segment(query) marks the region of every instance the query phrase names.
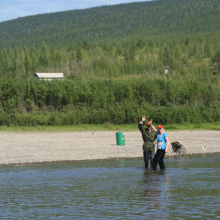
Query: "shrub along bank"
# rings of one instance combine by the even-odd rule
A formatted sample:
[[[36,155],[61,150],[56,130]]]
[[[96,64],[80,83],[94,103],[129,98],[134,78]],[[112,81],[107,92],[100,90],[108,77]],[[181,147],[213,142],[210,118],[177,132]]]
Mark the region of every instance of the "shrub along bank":
[[[129,124],[136,123],[141,115],[145,115],[149,118],[153,118],[155,123],[194,123],[215,122],[219,121],[220,115],[220,109],[218,108],[220,100],[220,92],[218,88],[195,80],[185,80],[179,81],[152,79],[144,76],[129,78],[89,78],[80,76],[73,79],[67,79],[59,81],[44,81],[33,78],[23,79],[5,79],[0,82],[0,125],[26,126],[47,125],[65,125],[88,124],[102,124],[106,123],[119,124]]]

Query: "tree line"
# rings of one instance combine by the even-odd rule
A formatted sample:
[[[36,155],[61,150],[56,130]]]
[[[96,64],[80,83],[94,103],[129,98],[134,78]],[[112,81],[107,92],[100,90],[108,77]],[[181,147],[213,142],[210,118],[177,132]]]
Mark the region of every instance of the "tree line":
[[[136,123],[141,115],[145,115],[149,118],[153,118],[156,123],[188,123],[217,122],[220,118],[220,39],[218,18],[220,14],[217,0],[184,0],[165,0],[148,2],[105,6],[97,8],[44,15],[32,16],[7,22],[0,23],[0,113],[0,125],[17,126],[54,125],[69,125],[87,123],[95,124],[110,123],[120,124]],[[64,80],[56,81],[49,81],[39,80],[33,76],[37,72],[63,72],[65,76]]]
[[[142,114],[153,118],[156,123],[211,122],[219,121],[220,92],[219,87],[220,45],[214,39],[204,35],[198,36],[189,36],[171,40],[165,38],[150,40],[139,39],[128,42],[111,44],[107,42],[93,45],[84,40],[76,45],[70,45],[56,49],[43,42],[38,48],[35,44],[26,46],[13,48],[9,47],[0,50],[0,79],[0,125],[16,126],[55,125],[90,123],[113,123],[117,124],[128,123],[135,123]],[[34,78],[34,72],[64,72],[66,79],[59,81],[45,81]],[[166,75],[164,69],[168,69],[168,73]]]
[[[153,40],[151,39],[145,40],[141,38],[135,39],[122,43],[117,42],[111,43],[107,42],[97,45],[89,44],[85,39],[76,45],[72,44],[57,49],[49,46],[44,42],[38,47],[34,44],[26,45],[18,47],[6,47],[0,50],[0,78],[17,77],[32,77],[35,72],[64,72],[65,76],[70,77],[80,74],[89,77],[119,77],[131,75],[144,75],[153,77],[168,78],[172,78],[172,80],[182,80],[190,78],[209,83],[218,83],[218,78],[220,67],[220,45],[215,36],[213,37],[205,34],[190,36],[179,38],[162,38]],[[164,69],[168,69],[169,73],[166,77],[164,75]]]
[[[88,79],[78,75],[74,80],[70,79],[47,81],[35,79],[37,78],[15,80],[11,78],[0,83],[0,112],[0,125],[17,126],[54,125],[69,125],[86,123],[93,124],[111,123],[122,124],[136,123],[141,115],[145,113],[148,118],[154,118],[155,123],[188,123],[215,122],[219,120],[220,114],[219,106],[220,100],[220,92],[217,88],[195,80],[189,80],[177,82],[169,80],[152,79],[148,77],[132,78],[123,79],[117,78],[94,78]]]

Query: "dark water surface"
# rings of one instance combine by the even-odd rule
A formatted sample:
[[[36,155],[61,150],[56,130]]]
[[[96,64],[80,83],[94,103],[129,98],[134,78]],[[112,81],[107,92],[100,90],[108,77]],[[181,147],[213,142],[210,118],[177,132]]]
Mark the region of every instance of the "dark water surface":
[[[60,163],[29,165],[14,167],[0,167],[0,219],[105,219],[109,218],[116,219],[220,219],[220,154],[215,155],[195,156],[165,159],[167,170],[163,171],[154,171],[143,168],[143,163],[142,159],[129,159],[77,162]]]

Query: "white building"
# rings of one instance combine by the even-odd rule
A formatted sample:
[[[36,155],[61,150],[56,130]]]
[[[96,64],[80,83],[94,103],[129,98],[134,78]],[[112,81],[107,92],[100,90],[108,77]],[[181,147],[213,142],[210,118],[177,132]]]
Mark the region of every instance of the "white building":
[[[64,78],[64,74],[62,73],[35,73],[35,76],[42,80],[49,80],[49,81],[54,79],[59,80]]]

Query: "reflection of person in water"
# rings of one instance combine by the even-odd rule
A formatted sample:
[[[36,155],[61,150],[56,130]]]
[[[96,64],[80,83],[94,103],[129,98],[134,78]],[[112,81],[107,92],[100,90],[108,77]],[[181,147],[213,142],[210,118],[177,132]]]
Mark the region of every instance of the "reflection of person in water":
[[[169,173],[159,172],[152,172],[148,170],[145,170],[144,175],[144,183],[143,181],[144,187],[144,198],[143,198],[146,204],[146,212],[145,219],[170,219],[170,217],[169,212],[166,212],[168,209],[167,205],[169,200],[170,193],[169,186],[170,186]]]

